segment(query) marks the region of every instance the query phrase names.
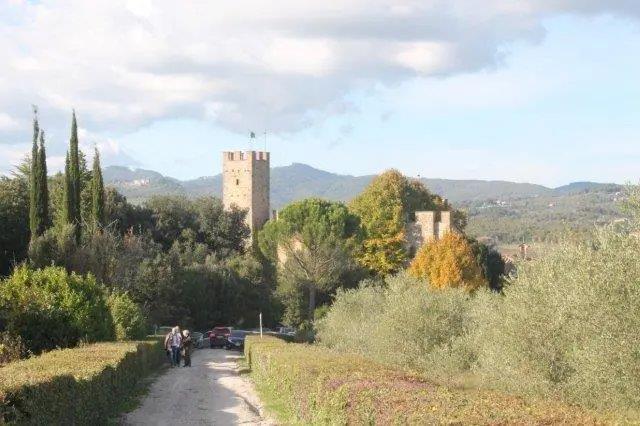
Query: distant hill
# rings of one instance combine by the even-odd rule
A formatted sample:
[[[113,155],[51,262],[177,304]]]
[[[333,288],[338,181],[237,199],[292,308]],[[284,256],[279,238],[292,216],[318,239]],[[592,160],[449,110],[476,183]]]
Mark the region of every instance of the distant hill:
[[[432,179],[422,178],[422,182],[433,192],[449,200],[457,207],[465,209],[469,216],[468,233],[475,236],[489,236],[502,243],[508,243],[539,238],[549,238],[564,229],[584,230],[598,223],[605,223],[621,216],[618,207],[621,197],[622,186],[615,184],[584,182],[577,182],[556,188],[550,188],[540,185],[502,181]],[[293,201],[312,196],[347,202],[364,189],[374,176],[353,176],[336,174],[320,170],[304,164],[296,163],[271,169],[271,204],[275,210]],[[221,197],[222,179],[220,175],[183,181],[168,177],[154,171],[116,166],[104,168],[104,177],[106,184],[113,186],[126,196],[131,202],[139,203],[155,195],[184,195],[190,197],[210,195]]]
[[[320,170],[304,164],[295,163],[288,166],[271,168],[271,198],[274,208],[279,208],[294,200],[314,196],[335,200],[348,201],[361,191],[373,179],[374,175],[360,176],[341,175]],[[545,196],[555,196],[599,192],[615,192],[620,190],[620,185],[588,182],[577,182],[554,189],[540,185],[502,181],[432,179],[422,178],[421,180],[431,191],[448,199],[454,203],[490,200],[509,200]],[[183,181],[168,177],[154,171],[117,166],[109,166],[104,169],[104,178],[106,183],[113,186],[134,202],[139,202],[154,195],[180,194],[192,197],[207,195],[221,196],[222,180],[220,175]]]

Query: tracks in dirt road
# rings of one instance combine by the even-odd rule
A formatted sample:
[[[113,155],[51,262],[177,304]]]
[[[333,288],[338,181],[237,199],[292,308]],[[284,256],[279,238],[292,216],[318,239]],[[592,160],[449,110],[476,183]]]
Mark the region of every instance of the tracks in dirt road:
[[[238,374],[237,369],[237,360],[241,355],[219,349],[204,349],[195,351],[192,357],[192,367],[184,367],[168,369],[156,379],[139,407],[123,417],[123,425],[229,425],[240,424],[263,425],[273,425],[271,421],[264,419],[261,415],[261,404],[249,379]]]

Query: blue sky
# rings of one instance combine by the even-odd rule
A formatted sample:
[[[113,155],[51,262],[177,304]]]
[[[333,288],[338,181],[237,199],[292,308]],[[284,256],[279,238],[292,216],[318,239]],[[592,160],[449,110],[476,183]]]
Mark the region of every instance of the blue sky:
[[[614,182],[638,181],[640,172],[640,22],[632,15],[621,13],[574,13],[563,11],[534,16],[540,21],[532,27],[497,35],[481,33],[487,40],[481,45],[459,41],[452,53],[428,50],[430,57],[447,57],[434,65],[431,60],[417,72],[388,70],[388,65],[373,64],[363,60],[351,70],[344,60],[330,72],[323,72],[326,61],[338,61],[330,54],[297,64],[292,78],[290,58],[305,55],[306,37],[300,45],[287,45],[285,61],[278,56],[273,77],[241,80],[250,90],[231,94],[225,104],[183,95],[206,90],[188,81],[170,81],[178,88],[170,92],[147,92],[166,104],[167,95],[178,100],[153,115],[131,109],[138,117],[121,125],[111,125],[104,112],[120,123],[118,109],[91,110],[105,95],[99,85],[86,84],[78,110],[86,146],[97,143],[107,164],[134,165],[183,179],[220,173],[222,150],[248,149],[248,132],[253,129],[259,136],[252,146],[263,149],[262,131],[267,130],[267,149],[272,152],[273,167],[299,162],[337,173],[357,175],[372,174],[394,166],[410,176],[464,179],[498,179],[556,186],[579,180]],[[42,126],[52,128],[50,169],[59,169],[66,142],[66,125],[50,124],[66,120],[60,104],[48,109],[40,105]],[[23,108],[19,126],[0,143],[0,171],[7,171],[19,153],[28,150],[28,108]],[[424,65],[413,49],[409,58],[413,67]],[[205,114],[191,113],[199,102],[208,104]],[[486,44],[492,52],[474,60],[475,51],[482,51]],[[141,109],[155,110],[156,102],[137,106]],[[179,67],[164,61],[162,67]],[[334,36],[340,42],[342,33]]]

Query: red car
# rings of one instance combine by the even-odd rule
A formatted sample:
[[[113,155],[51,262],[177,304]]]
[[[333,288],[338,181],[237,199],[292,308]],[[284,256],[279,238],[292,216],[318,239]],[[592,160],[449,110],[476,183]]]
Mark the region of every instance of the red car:
[[[214,327],[214,329],[209,332],[209,336],[210,348],[223,347],[227,344],[227,340],[231,333],[231,329],[228,327]]]

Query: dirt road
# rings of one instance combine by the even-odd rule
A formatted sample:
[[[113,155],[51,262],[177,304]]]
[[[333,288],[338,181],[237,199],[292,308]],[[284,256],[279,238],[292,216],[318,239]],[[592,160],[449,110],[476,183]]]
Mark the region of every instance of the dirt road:
[[[252,425],[272,425],[259,414],[261,410],[260,402],[251,383],[247,378],[238,375],[236,360],[241,356],[237,353],[218,349],[207,349],[195,350],[192,360],[192,367],[188,368],[183,367],[168,369],[153,383],[149,391],[138,408],[124,416],[123,423],[130,425],[233,425],[239,424]]]

